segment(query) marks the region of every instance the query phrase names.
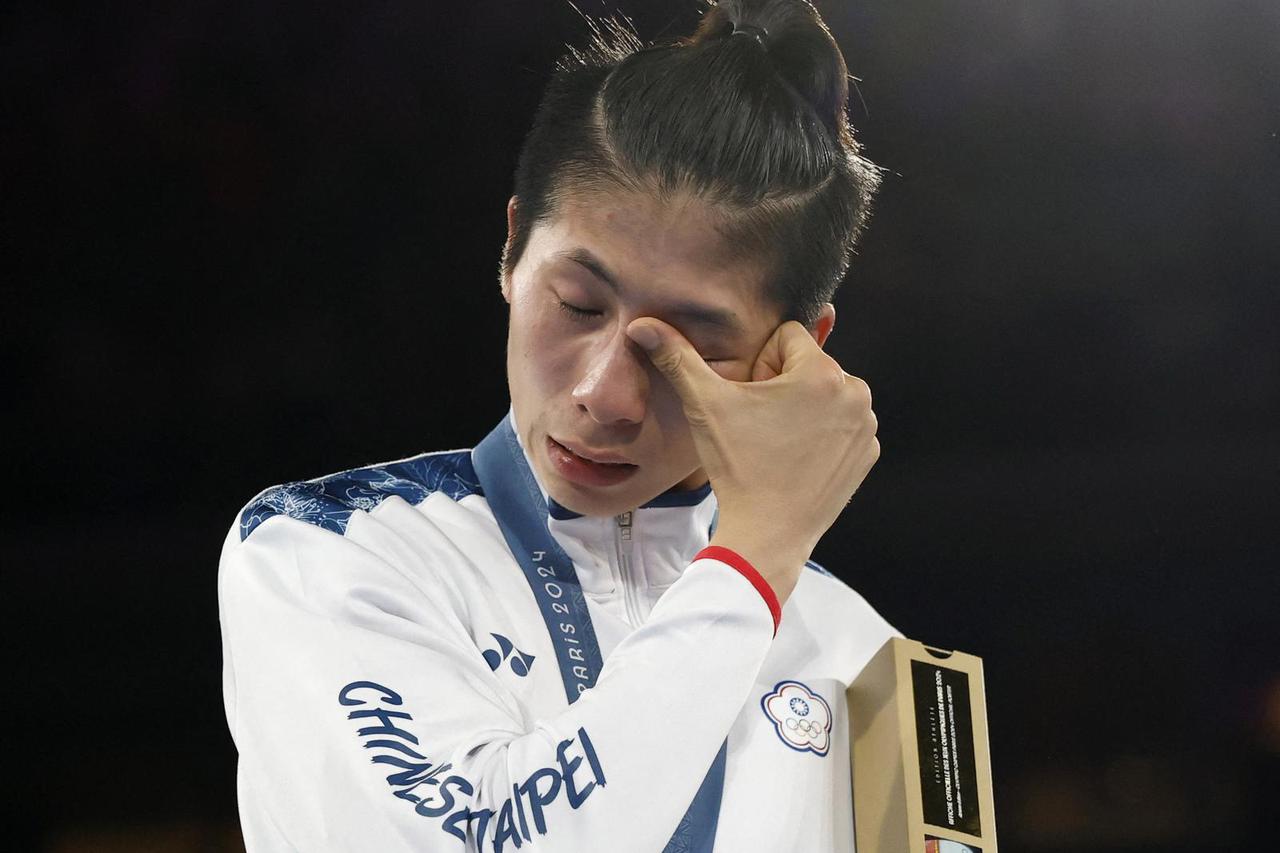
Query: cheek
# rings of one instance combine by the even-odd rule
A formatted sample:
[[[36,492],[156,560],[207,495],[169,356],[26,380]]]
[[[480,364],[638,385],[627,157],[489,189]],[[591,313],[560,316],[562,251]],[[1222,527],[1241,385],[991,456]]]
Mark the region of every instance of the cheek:
[[[648,400],[649,411],[659,434],[661,443],[672,462],[683,464],[684,460],[679,458],[693,452],[692,435],[679,398],[673,388],[664,380],[658,377],[651,376],[650,393]]]
[[[574,376],[577,347],[572,339],[556,323],[557,318],[538,310],[536,303],[530,301],[513,303],[510,319],[510,332],[508,358],[508,375],[522,377],[523,383],[533,386],[541,394],[552,392],[572,382]]]

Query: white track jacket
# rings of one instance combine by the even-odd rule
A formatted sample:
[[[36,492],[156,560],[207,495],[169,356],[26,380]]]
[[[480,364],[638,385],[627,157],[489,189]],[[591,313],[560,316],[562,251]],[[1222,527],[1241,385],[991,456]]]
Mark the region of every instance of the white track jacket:
[[[848,586],[811,563],[779,615],[771,590],[747,562],[727,549],[706,549],[717,506],[711,489],[668,493],[615,518],[577,516],[550,500],[530,467],[509,416],[475,449],[428,454],[268,489],[246,505],[226,537],[219,574],[226,717],[239,754],[237,795],[248,851],[556,851],[735,853],[854,850],[845,687],[895,630]]]

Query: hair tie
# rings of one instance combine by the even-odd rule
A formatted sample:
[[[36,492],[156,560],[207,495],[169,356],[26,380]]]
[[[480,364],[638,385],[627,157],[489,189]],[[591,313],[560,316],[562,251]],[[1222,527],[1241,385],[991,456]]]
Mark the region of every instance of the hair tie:
[[[766,46],[766,41],[768,37],[768,30],[762,26],[750,25],[743,25],[735,24],[731,35],[736,35],[741,34],[750,36],[755,38],[762,46]]]

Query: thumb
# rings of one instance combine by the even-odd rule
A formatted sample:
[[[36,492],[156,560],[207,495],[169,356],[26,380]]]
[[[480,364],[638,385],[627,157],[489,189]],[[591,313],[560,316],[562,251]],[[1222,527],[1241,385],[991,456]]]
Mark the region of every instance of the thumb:
[[[642,317],[631,322],[625,330],[629,338],[644,350],[653,364],[675,388],[687,410],[691,407],[698,408],[698,403],[715,387],[714,383],[721,383],[726,381],[711,369],[684,336],[669,324],[652,317]]]
[[[752,381],[768,380],[794,370],[807,359],[822,353],[821,347],[817,344],[810,332],[800,323],[792,320],[784,322],[777,327],[758,355],[752,370]]]

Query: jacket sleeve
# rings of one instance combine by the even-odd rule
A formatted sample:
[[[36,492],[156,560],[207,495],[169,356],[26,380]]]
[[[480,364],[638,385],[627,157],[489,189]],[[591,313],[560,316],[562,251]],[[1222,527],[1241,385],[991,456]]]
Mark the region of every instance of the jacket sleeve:
[[[449,566],[422,568],[386,558],[341,535],[282,516],[263,524],[242,542],[234,525],[224,548],[219,573],[226,712],[240,758],[238,777],[241,818],[248,849],[255,850],[505,851],[528,847],[540,851],[661,851],[674,831],[752,689],[776,628],[774,609],[765,605],[748,568],[732,567],[732,554],[697,559],[663,596],[645,624],[614,648],[594,686],[563,712],[531,720],[487,665],[459,611],[465,605],[442,579]]]

